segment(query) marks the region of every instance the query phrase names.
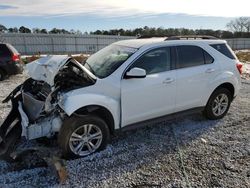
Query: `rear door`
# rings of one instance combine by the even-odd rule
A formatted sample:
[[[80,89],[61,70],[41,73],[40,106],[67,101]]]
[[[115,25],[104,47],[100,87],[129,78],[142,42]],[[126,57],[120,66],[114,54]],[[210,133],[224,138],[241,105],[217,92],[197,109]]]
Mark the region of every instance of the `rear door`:
[[[193,45],[183,45],[179,46],[176,46],[177,60],[177,83],[176,106],[176,112],[192,108],[204,106],[204,102],[205,104],[207,99],[208,88],[209,81],[211,81],[219,71],[217,66],[215,64],[213,57],[200,47]]]
[[[135,67],[145,69],[147,74],[145,78],[137,78],[129,79],[123,78],[121,82],[121,95],[122,117],[122,126],[123,126],[165,115],[166,114],[173,113],[175,108],[176,84],[176,72],[172,66],[171,51],[170,47],[163,47],[161,48],[153,49],[143,55],[138,59],[130,66],[128,70]]]

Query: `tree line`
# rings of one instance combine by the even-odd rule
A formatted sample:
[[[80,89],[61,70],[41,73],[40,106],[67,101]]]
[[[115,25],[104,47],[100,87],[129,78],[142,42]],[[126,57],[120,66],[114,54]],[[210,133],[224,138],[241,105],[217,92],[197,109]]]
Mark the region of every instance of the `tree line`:
[[[145,27],[133,29],[124,29],[98,30],[89,33],[87,32],[82,33],[80,30],[70,30],[54,28],[50,30],[35,28],[32,29],[22,26],[18,28],[17,27],[11,28],[7,28],[3,25],[0,24],[0,32],[9,33],[31,33],[54,34],[87,34],[106,35],[110,35],[133,36],[162,36],[185,35],[209,35],[214,36],[220,38],[232,38],[245,37],[250,38],[250,17],[241,17],[233,20],[229,22],[226,26],[228,30],[222,30],[202,29],[198,29],[174,28],[166,28],[160,27],[158,28],[145,26]]]
[[[35,28],[31,29],[24,26],[22,26],[18,28],[16,27],[6,28],[4,25],[0,24],[0,33],[33,33],[50,34],[83,34],[80,30],[75,30],[71,29],[71,30],[62,29],[54,28],[50,30],[45,29]],[[85,34],[89,34],[85,32],[84,34]]]
[[[108,30],[110,31],[102,30],[98,30],[94,32],[91,32],[91,34],[106,35],[111,35],[132,36],[153,36],[158,37],[165,36],[186,35],[207,35],[214,36],[218,38],[240,38],[238,37],[250,38],[250,33],[248,32],[236,32],[224,30],[201,29],[195,29],[197,30],[192,29],[180,28],[170,28],[166,29],[161,27],[160,28],[148,27],[146,26],[142,28],[138,28],[131,30],[118,29]]]

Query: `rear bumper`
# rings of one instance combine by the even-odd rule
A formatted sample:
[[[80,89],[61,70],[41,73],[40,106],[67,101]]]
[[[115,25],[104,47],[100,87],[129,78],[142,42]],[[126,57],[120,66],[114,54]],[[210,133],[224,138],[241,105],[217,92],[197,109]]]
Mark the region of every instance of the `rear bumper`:
[[[14,64],[13,62],[12,68],[13,66],[13,71],[10,73],[15,74],[19,74],[23,72],[23,64],[19,63],[20,62],[15,62]]]
[[[6,66],[1,67],[5,70],[6,74],[10,75],[19,74],[23,72],[23,67],[24,67],[22,63],[17,62],[14,62],[10,63],[4,65]]]

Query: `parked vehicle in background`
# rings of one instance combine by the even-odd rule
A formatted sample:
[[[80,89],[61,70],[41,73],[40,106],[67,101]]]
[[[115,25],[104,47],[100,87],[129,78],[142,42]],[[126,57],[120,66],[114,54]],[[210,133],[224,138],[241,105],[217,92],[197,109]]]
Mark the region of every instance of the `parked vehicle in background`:
[[[30,78],[12,92],[3,102],[12,101],[12,110],[6,119],[0,127],[0,158],[4,159],[8,158],[15,144],[22,135],[29,140],[46,137],[58,136],[58,144],[65,157],[82,157],[105,148],[112,134],[116,131],[124,129],[141,122],[167,115],[171,115],[193,109],[199,110],[209,119],[219,119],[225,116],[232,101],[239,91],[241,81],[240,77],[242,66],[230,48],[225,41],[207,37],[194,38],[185,40],[179,37],[166,38],[135,39],[116,42],[101,50],[88,58],[84,65],[67,56],[47,56],[26,65]]]
[[[11,44],[5,43],[0,43],[0,81],[7,77],[5,76],[21,73],[23,70],[23,64],[20,58],[20,54],[18,52]]]

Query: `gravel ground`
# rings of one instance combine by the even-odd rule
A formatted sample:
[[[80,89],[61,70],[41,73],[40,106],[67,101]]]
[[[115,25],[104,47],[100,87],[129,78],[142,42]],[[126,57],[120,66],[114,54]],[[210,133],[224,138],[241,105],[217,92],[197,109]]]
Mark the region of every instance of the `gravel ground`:
[[[56,179],[49,168],[42,165],[32,165],[20,166],[16,164],[10,164],[0,161],[0,187],[112,187],[250,187],[250,80],[244,80],[240,94],[233,102],[228,114],[224,119],[217,121],[209,121],[205,119],[199,114],[183,117],[169,121],[157,122],[151,125],[137,130],[124,133],[114,138],[111,144],[104,151],[97,153],[85,158],[67,161],[66,166],[69,176],[68,180],[63,184],[58,184]],[[23,75],[11,76],[8,80],[0,82],[1,91],[0,96],[0,101],[14,88],[26,78]],[[11,108],[9,104],[0,104],[0,120],[1,122]],[[29,162],[36,163],[36,156],[30,156]]]

